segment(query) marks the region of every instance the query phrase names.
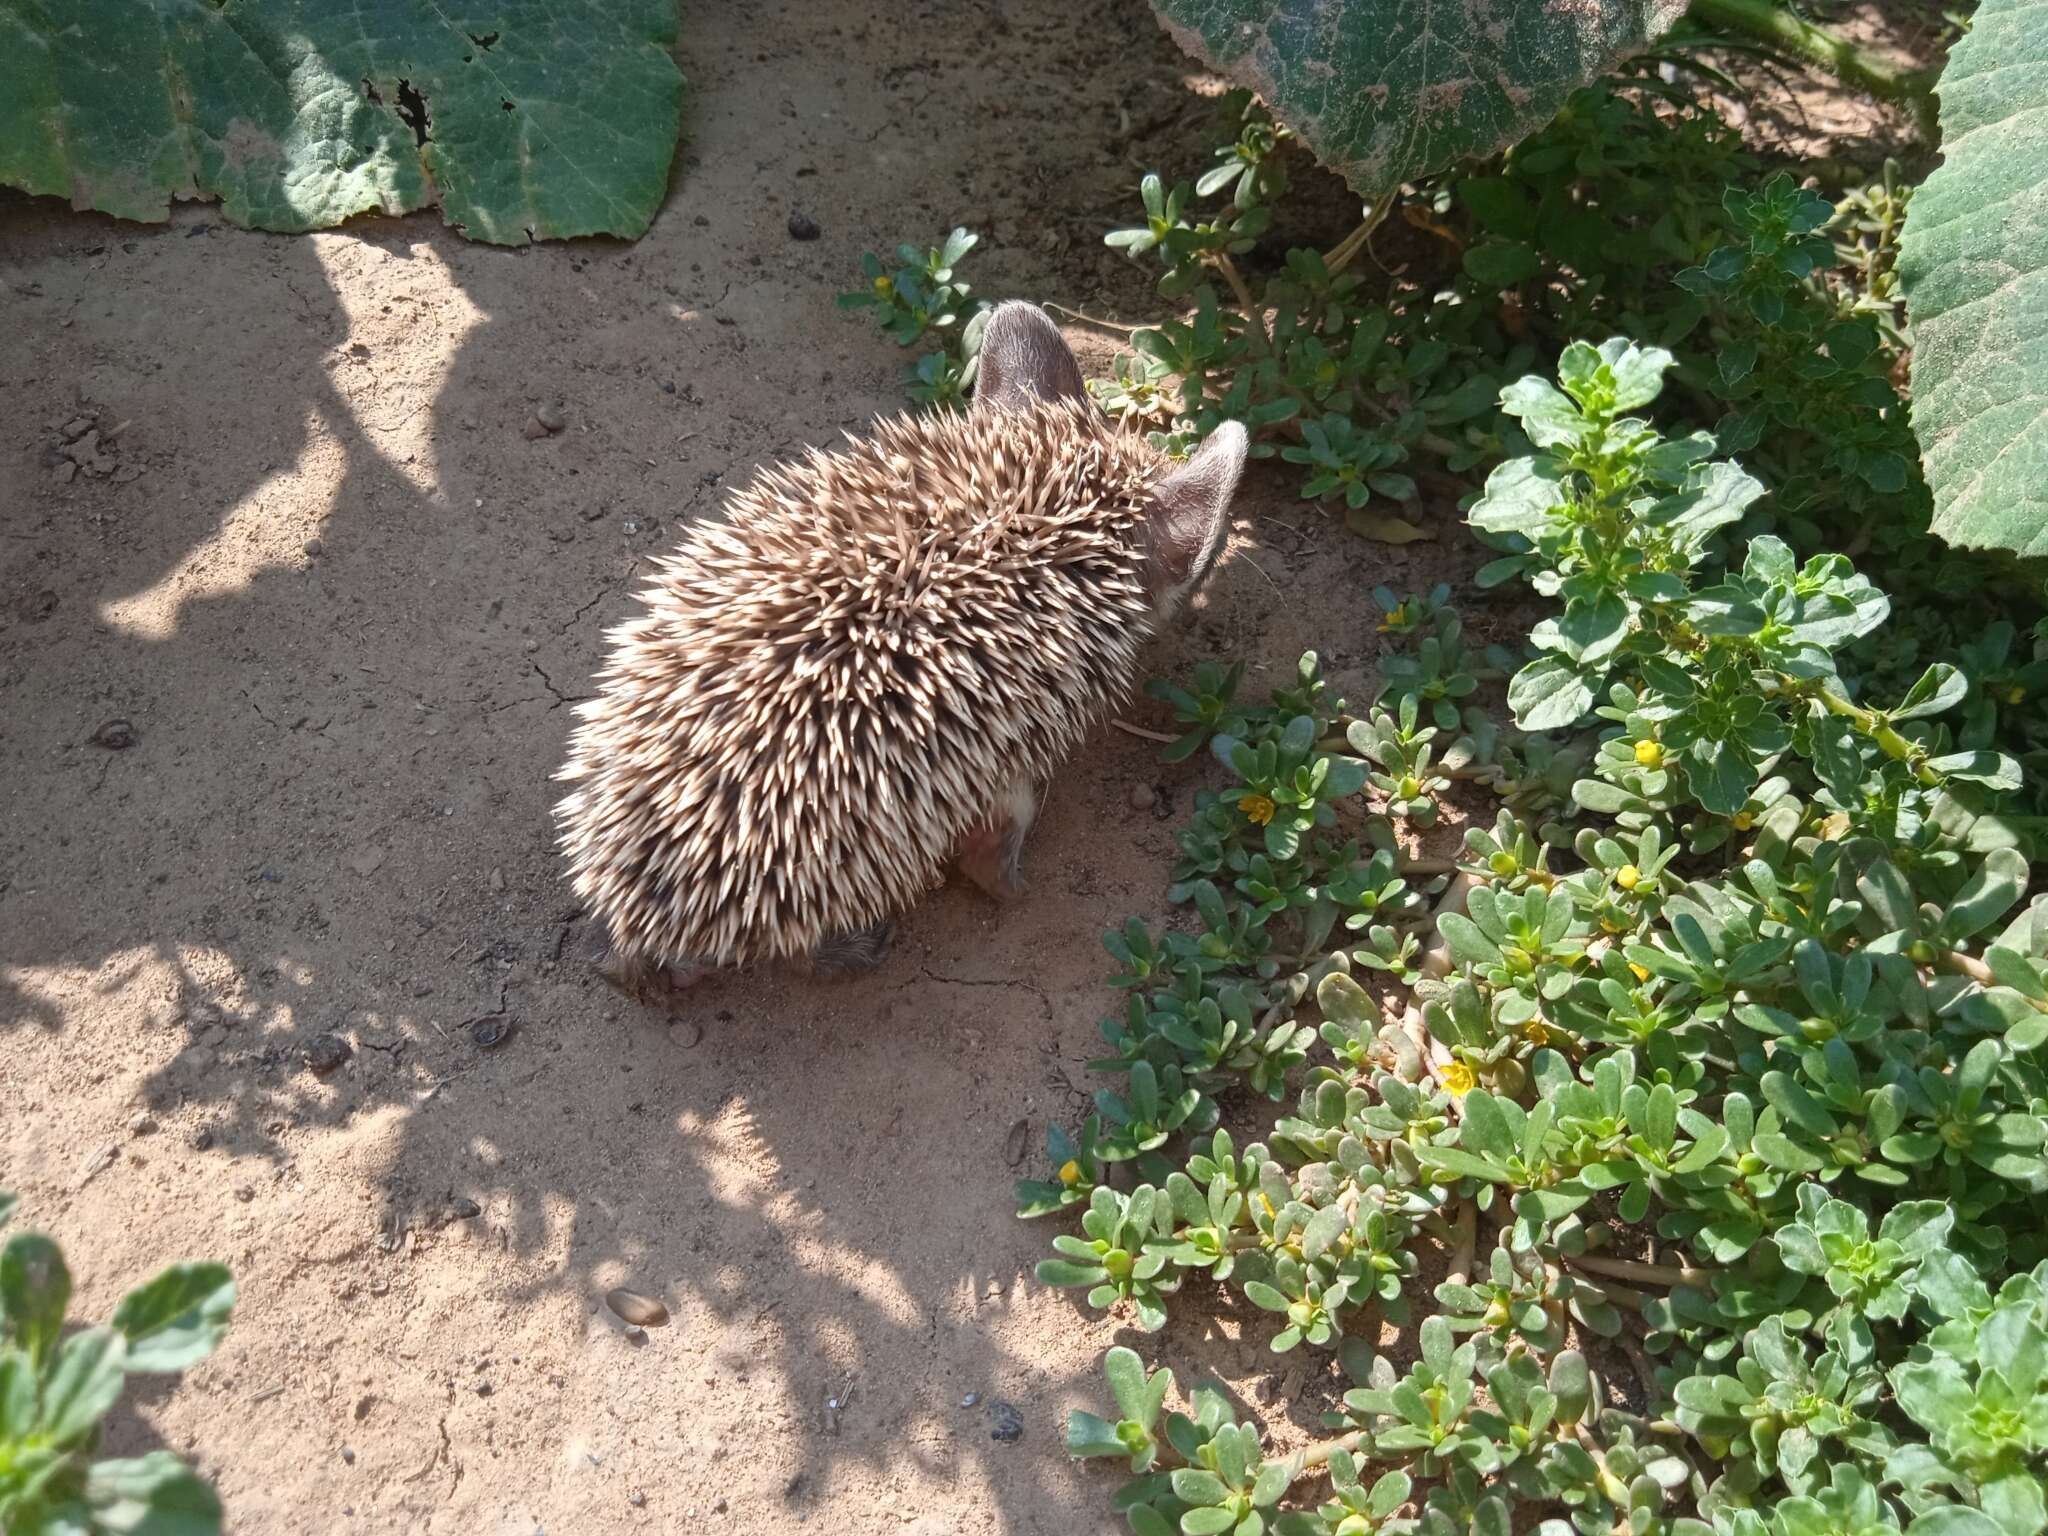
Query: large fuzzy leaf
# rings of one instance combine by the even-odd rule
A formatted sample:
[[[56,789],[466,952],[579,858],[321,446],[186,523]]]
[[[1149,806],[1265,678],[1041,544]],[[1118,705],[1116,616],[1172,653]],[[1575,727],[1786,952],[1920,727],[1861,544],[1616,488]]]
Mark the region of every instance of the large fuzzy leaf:
[[[1899,265],[1913,325],[1913,420],[1936,505],[1933,530],[1952,544],[2048,555],[2048,0],[1985,0],[1948,60],[1938,88],[1944,160],[1914,195],[1903,232]]]
[[[503,244],[598,233],[635,237],[646,229],[665,191],[680,115],[681,79],[670,53],[676,34],[674,0],[495,0],[490,6],[386,0],[0,0],[0,183],[69,198],[75,206],[148,222],[166,219],[172,197],[218,198],[231,221],[268,230],[303,231],[333,225],[364,211],[404,212],[439,202],[447,221],[474,238]]]
[[[1205,63],[1257,92],[1270,109],[1365,200],[1376,200],[1406,180],[1441,169],[1460,157],[1487,155],[1514,142],[1553,117],[1568,95],[1656,37],[1686,10],[1686,0],[1575,0],[1567,5],[1530,0],[1153,0],[1171,35]]]

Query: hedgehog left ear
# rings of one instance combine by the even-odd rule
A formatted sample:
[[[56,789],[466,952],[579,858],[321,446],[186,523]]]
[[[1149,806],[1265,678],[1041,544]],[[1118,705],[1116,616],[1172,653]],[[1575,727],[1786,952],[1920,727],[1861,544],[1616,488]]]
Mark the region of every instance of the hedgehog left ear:
[[[1230,505],[1248,452],[1248,436],[1242,424],[1227,421],[1218,426],[1188,462],[1168,475],[1154,488],[1147,516],[1155,601],[1165,613],[1200,586],[1219,557],[1230,527]]]
[[[974,405],[977,410],[1027,408],[1032,402],[1087,398],[1079,365],[1056,325],[1043,310],[1031,304],[1013,299],[997,306],[986,322],[977,356]]]

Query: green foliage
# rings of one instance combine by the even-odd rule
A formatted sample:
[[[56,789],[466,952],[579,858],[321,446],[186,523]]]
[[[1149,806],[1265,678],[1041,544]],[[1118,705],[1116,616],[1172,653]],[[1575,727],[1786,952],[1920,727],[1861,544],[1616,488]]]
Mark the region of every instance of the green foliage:
[[[837,303],[845,309],[871,309],[879,329],[903,348],[922,347],[936,340],[939,350],[926,350],[905,372],[905,386],[912,399],[929,408],[964,408],[971,396],[980,339],[990,309],[981,301],[970,302],[970,288],[954,274],[959,261],[978,243],[978,236],[956,227],[940,246],[921,251],[910,243],[898,246],[896,267],[889,268],[872,252],[863,254],[861,266],[867,287],[838,295]]]
[[[1159,933],[1136,921],[1106,939],[1130,999],[1097,1069],[1124,1073],[1053,1180],[1019,1186],[1021,1214],[1048,1214],[1086,1186],[1089,1218],[1039,1273],[1157,1331],[1191,1288],[1216,1282],[1272,1316],[1271,1348],[1333,1354],[1353,1381],[1322,1445],[1276,1458],[1207,1391],[1176,1420],[1171,1380],[1120,1354],[1111,1368],[1120,1419],[1076,1416],[1069,1449],[1123,1459],[1134,1475],[1116,1499],[1133,1531],[1508,1532],[1722,1536],[1849,1531],[2036,1533],[2045,1525],[2048,1335],[2048,899],[2031,899],[2022,827],[2006,819],[2020,772],[1993,743],[1962,744],[1981,687],[1969,663],[1935,662],[1887,709],[1860,703],[1835,658],[1885,625],[1890,601],[1839,554],[1799,560],[1778,534],[1745,532],[1764,489],[1702,432],[1668,439],[1649,422],[1673,355],[1620,340],[1565,348],[1555,381],[1529,376],[1501,394],[1533,450],[1495,468],[1470,520],[1501,552],[1484,581],[1523,578],[1554,604],[1505,690],[1517,724],[1501,726],[1482,702],[1508,659],[1471,654],[1446,594],[1380,595],[1383,691],[1353,713],[1309,658],[1265,706],[1238,700],[1239,669],[1204,666],[1191,687],[1158,686],[1185,729],[1170,751],[1185,760],[1207,742],[1229,780],[1197,795],[1170,894],[1191,916]],[[1402,856],[1396,826],[1423,826],[1462,779],[1504,798],[1494,825],[1469,824],[1453,881]],[[1218,1126],[1235,1089],[1277,1099],[1299,1078],[1291,1109],[1249,1145]],[[1403,1366],[1372,1352],[1376,1321],[1418,1317],[1419,1358]]]
[[[280,0],[161,7],[138,0],[88,0],[80,6],[0,6],[0,184],[67,198],[78,208],[160,223],[174,198],[219,198],[226,218],[249,227],[293,233],[332,226],[364,211],[407,212],[438,202],[448,223],[469,237],[501,245],[596,234],[638,237],[664,200],[679,127],[683,82],[675,64],[676,8],[657,0],[562,4],[507,0],[468,22],[437,7],[383,6],[372,11]]]
[[[2048,447],[2048,217],[2048,128],[2043,128],[2043,102],[2048,99],[2048,5],[2041,0],[1986,0],[1950,54],[1938,88],[1945,158],[1916,195],[1901,244],[1899,268],[1916,330],[1914,416],[1937,506],[1934,532],[1956,545],[2048,554],[2048,492],[2043,489]]]
[[[1155,8],[1175,38],[1211,68],[1257,88],[1324,164],[1343,175],[1360,197],[1375,201],[1417,176],[1441,170],[1455,160],[1491,154],[1547,121],[1571,92],[1666,30],[1685,8],[1681,0],[1598,0],[1567,10],[1536,8],[1507,1],[1420,12],[1391,0],[1328,6],[1296,0],[1155,0]]]
[[[117,1400],[128,1374],[179,1372],[209,1356],[226,1329],[236,1290],[224,1265],[178,1264],[122,1299],[109,1325],[63,1333],[72,1280],[57,1243],[38,1233],[19,1233],[0,1250],[0,1528],[14,1536],[196,1536],[220,1530],[221,1505],[211,1485],[165,1450],[130,1459],[95,1460],[101,1421]],[[11,1215],[16,1199],[0,1191],[0,1225]]]

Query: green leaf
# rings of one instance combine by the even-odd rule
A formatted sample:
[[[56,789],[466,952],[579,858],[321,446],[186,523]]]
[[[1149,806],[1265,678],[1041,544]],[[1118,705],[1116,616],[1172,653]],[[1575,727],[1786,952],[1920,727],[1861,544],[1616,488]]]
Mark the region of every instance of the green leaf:
[[[2028,557],[2048,553],[2048,111],[2048,0],[1985,0],[1950,53],[1938,87],[1944,161],[1915,193],[1903,230],[1898,267],[1914,328],[1912,419],[1936,505],[1932,530],[1954,546],[2013,550]]]
[[[1964,1506],[1951,1504],[1937,1506],[1916,1517],[1907,1529],[1906,1536],[2006,1536],[2003,1528],[1988,1516],[1979,1511]]]
[[[1497,289],[1512,287],[1536,275],[1541,269],[1541,263],[1534,248],[1524,241],[1507,239],[1488,239],[1465,251],[1462,264],[1466,273],[1483,285]]]
[[[1593,686],[1581,672],[1561,657],[1545,656],[1520,669],[1511,680],[1507,697],[1518,727],[1532,733],[1560,729],[1573,725],[1592,707],[1595,695]]]
[[[1069,1417],[1066,1432],[1066,1447],[1071,1457],[1127,1456],[1131,1449],[1116,1435],[1115,1426],[1098,1416],[1081,1410],[1074,1410]]]
[[[125,1339],[111,1328],[97,1327],[69,1336],[56,1352],[43,1393],[43,1430],[61,1445],[87,1435],[116,1400],[122,1388]]]
[[[221,1527],[222,1505],[213,1487],[168,1451],[158,1450],[138,1458],[99,1461],[88,1469],[84,1495],[99,1531],[109,1533],[135,1532],[139,1536],[215,1536]]]
[[[237,1294],[227,1266],[215,1263],[173,1265],[146,1285],[130,1292],[118,1305],[110,1321],[128,1339],[127,1369],[132,1372],[177,1372],[209,1356],[224,1332]]]
[[[1442,169],[1461,157],[1484,158],[1551,120],[1570,93],[1655,38],[1685,11],[1683,0],[1587,0],[1569,7],[1529,5],[1519,0],[1477,0],[1462,6],[1420,6],[1394,0],[1154,0],[1155,9],[1176,40],[1212,68],[1253,89],[1328,167],[1342,175],[1360,197],[1374,202],[1408,180]]]
[[[244,226],[292,233],[333,226],[362,211],[406,212],[439,202],[446,221],[472,238],[502,244],[597,234],[638,237],[664,200],[680,119],[682,81],[673,59],[677,8],[663,0],[504,0],[479,12],[410,5],[334,6],[315,0],[263,0],[160,6],[145,0],[88,0],[54,12],[30,5],[0,8],[0,182],[124,218],[162,223],[174,198],[220,198],[225,217]]]
[[[71,1279],[58,1244],[40,1233],[19,1233],[0,1252],[0,1320],[17,1343],[27,1350],[39,1367],[46,1361],[61,1331],[72,1290]]]

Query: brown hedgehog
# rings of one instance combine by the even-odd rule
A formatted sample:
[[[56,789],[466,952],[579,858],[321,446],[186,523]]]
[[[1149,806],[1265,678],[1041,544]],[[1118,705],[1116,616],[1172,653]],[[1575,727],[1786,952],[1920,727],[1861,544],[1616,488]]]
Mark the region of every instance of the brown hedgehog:
[[[693,527],[644,595],[649,611],[615,629],[599,695],[581,705],[562,778],[578,783],[557,809],[576,893],[609,932],[608,979],[645,1000],[720,966],[798,959],[826,972],[863,969],[881,960],[897,915],[918,901],[954,864],[998,899],[1019,891],[1019,856],[1043,780],[1132,687],[1142,645],[1207,575],[1226,540],[1229,504],[1247,449],[1243,428],[1227,423],[1181,466],[1105,421],[1087,399],[1078,364],[1051,320],[1030,304],[1004,303],[988,320],[971,412],[897,418],[840,449],[767,471],[731,498],[727,522]]]

